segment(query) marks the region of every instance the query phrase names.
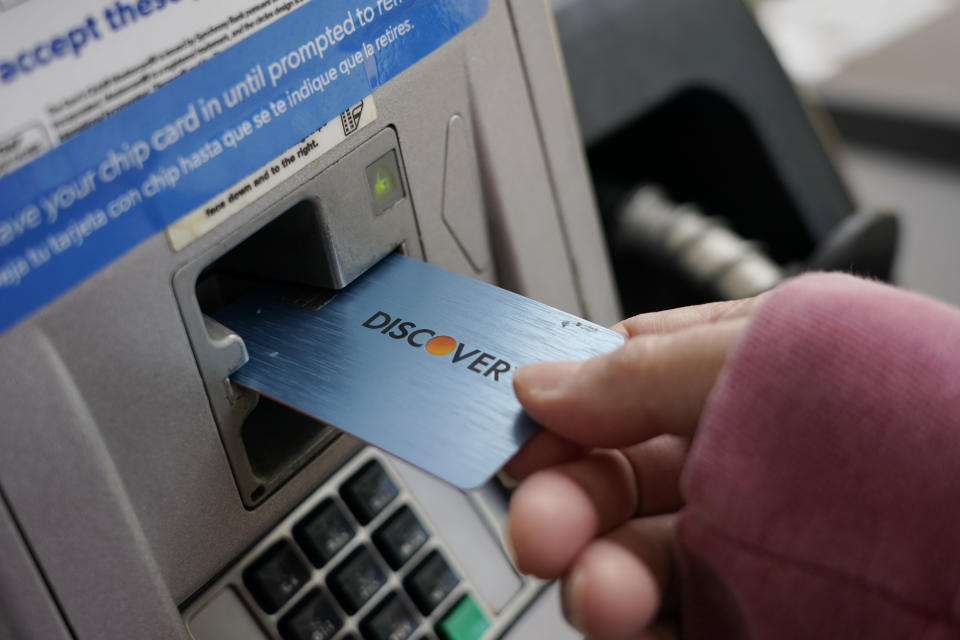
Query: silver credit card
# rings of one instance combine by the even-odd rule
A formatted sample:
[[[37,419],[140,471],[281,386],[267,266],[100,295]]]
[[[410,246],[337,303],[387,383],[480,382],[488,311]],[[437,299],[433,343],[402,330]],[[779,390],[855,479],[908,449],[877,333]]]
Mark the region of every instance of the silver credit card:
[[[613,350],[624,342],[615,332],[503,289],[394,253],[323,305],[294,304],[277,293],[250,293],[228,307],[215,318],[244,338],[251,360],[232,377],[232,381],[354,435],[461,488],[474,488],[489,479],[537,429],[534,423],[524,414],[512,390],[512,372],[519,366],[539,361],[584,359]]]

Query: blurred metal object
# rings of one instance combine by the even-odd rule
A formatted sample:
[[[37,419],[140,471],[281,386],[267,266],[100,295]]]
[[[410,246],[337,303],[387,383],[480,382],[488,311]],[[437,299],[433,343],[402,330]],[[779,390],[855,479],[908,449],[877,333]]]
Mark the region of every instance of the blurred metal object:
[[[846,219],[826,238],[820,243],[804,270],[840,270],[890,281],[896,256],[900,232],[900,222],[895,212],[882,210],[878,211],[867,210],[854,213]]]
[[[734,299],[752,296],[772,288],[784,278],[781,268],[749,241],[745,240],[713,218],[708,217],[693,205],[679,205],[669,199],[660,187],[642,186],[628,196],[617,214],[614,233],[617,242],[667,261],[699,284],[709,289],[721,299]]]

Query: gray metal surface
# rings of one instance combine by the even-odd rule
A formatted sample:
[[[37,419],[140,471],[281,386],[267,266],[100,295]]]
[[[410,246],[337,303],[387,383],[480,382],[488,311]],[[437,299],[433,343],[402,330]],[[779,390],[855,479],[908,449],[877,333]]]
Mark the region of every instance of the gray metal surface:
[[[469,130],[464,118],[458,114],[450,118],[447,125],[444,164],[444,189],[442,211],[443,220],[476,273],[482,273],[488,269],[490,251],[489,238],[483,213],[483,198],[476,158],[469,136]]]
[[[69,640],[70,634],[61,617],[58,608],[32,558],[30,552],[5,507],[0,493],[0,581],[0,640]]]
[[[592,187],[587,181],[588,171],[583,144],[578,127],[566,71],[549,0],[510,0],[511,16],[518,31],[525,35],[517,43],[523,63],[522,68],[535,110],[538,138],[549,170],[548,177],[574,276],[574,280],[583,308],[580,314],[600,324],[610,325],[623,318],[617,298],[610,293],[614,290],[613,276]]]
[[[592,262],[605,260],[595,221],[578,226],[569,221],[595,213],[589,206],[560,211],[557,200],[590,203],[589,180],[561,150],[578,148],[571,127],[553,126],[551,92],[527,82],[533,71],[559,73],[559,64],[534,64],[555,55],[556,45],[542,19],[513,21],[504,0],[492,0],[487,17],[374,93],[379,119],[318,158],[297,175],[178,254],[159,233],[64,296],[0,336],[0,361],[9,364],[0,378],[0,487],[76,639],[186,637],[178,607],[271,528],[327,478],[360,445],[345,437],[305,464],[252,511],[241,498],[217,426],[202,371],[208,362],[192,342],[173,285],[174,273],[211,252],[227,251],[262,225],[285,197],[390,125],[396,131],[425,259],[488,281],[503,283],[524,294],[570,312],[607,321],[617,303],[607,275]],[[489,267],[477,274],[442,218],[444,198],[477,202],[490,238]],[[463,117],[465,138],[475,154],[481,190],[444,186],[444,135],[451,116]]]
[[[566,623],[563,617],[561,600],[562,592],[559,582],[549,587],[541,597],[503,637],[504,640],[583,640],[584,636]]]
[[[189,631],[195,640],[266,640],[267,637],[241,599],[232,588],[227,587],[214,592],[214,596],[192,615],[186,618]]]
[[[355,435],[462,488],[474,488],[489,479],[537,429],[522,410],[512,388],[512,372],[520,365],[549,360],[582,360],[618,348],[624,341],[620,334],[494,286],[397,254],[391,254],[317,311],[293,305],[279,292],[253,292],[223,310],[215,318],[243,338],[251,359],[231,377],[238,384]],[[446,342],[430,350],[438,339]]]
[[[17,409],[5,412],[4,428],[0,429],[0,475],[4,494],[68,622],[75,636],[93,638],[116,636],[159,640],[185,637],[174,603],[170,600],[125,488],[89,405],[84,401],[77,379],[46,334],[24,326],[12,332],[19,340],[4,350],[4,362],[16,362],[27,375],[0,377],[0,396],[14,402]],[[5,422],[16,413],[29,433],[14,428],[15,423]],[[38,425],[36,417],[45,417]]]

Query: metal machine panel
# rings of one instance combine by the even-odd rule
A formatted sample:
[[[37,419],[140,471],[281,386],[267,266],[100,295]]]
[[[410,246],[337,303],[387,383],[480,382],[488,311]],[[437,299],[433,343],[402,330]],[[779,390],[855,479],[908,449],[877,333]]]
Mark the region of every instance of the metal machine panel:
[[[495,282],[569,312],[606,322],[614,319],[616,302],[608,274],[585,263],[605,260],[597,226],[565,226],[572,216],[594,217],[588,177],[557,150],[579,148],[573,128],[540,127],[542,118],[557,107],[546,99],[532,100],[525,58],[549,59],[556,51],[545,4],[534,19],[515,20],[505,0],[492,0],[482,18],[371,93],[377,117],[300,161],[278,182],[259,190],[220,223],[176,251],[165,233],[152,231],[141,243],[0,335],[0,362],[17,364],[0,375],[0,487],[66,624],[74,637],[187,638],[181,609],[362,448],[356,440],[339,436],[298,456],[295,450],[262,462],[279,470],[257,500],[240,491],[217,419],[225,411],[235,411],[241,440],[245,415],[258,400],[234,397],[212,371],[227,371],[243,354],[237,341],[203,321],[199,290],[176,279],[187,268],[197,279],[222,257],[297,205],[318,176],[335,174],[346,156],[385,135],[393,138],[408,193],[401,241],[412,254],[483,280]],[[312,195],[341,203],[324,213],[335,218],[326,240],[355,246],[362,241],[346,233],[353,212],[348,200],[367,206],[369,194],[360,181]],[[482,229],[490,241],[471,243],[470,260],[444,219],[445,203],[461,199],[481,218],[455,230]],[[473,154],[460,164],[456,182],[445,183],[446,128],[457,117],[457,142]],[[31,0],[3,9],[3,19],[39,14],[47,0]],[[130,31],[120,35],[137,51],[155,41]],[[229,49],[230,37],[197,55],[195,62]],[[157,13],[148,19],[170,27],[178,21],[174,13]],[[559,206],[572,196],[582,203],[575,214]],[[184,12],[205,11],[203,3],[181,3]],[[84,61],[64,62],[57,74],[66,74]],[[327,118],[317,114],[306,121],[319,128]],[[329,260],[331,243],[313,249]],[[539,72],[562,73],[556,60]],[[288,5],[279,3],[264,9],[278,12]],[[206,350],[198,337],[215,346]]]

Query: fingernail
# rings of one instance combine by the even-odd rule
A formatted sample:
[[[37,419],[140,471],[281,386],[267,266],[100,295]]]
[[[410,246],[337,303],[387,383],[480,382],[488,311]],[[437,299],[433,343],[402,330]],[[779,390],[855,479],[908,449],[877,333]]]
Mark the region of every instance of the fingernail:
[[[586,573],[584,569],[578,567],[573,570],[569,577],[565,579],[563,591],[563,600],[562,600],[564,615],[569,623],[578,630],[582,632],[583,628],[581,623],[580,608],[586,581]]]
[[[519,481],[517,480],[504,469],[502,469],[497,473],[497,478],[500,483],[506,490],[511,491],[519,485]]]
[[[529,393],[535,395],[544,395],[558,392],[572,381],[579,367],[579,363],[573,362],[550,362],[529,365],[519,368],[514,375],[514,384],[524,388]]]

